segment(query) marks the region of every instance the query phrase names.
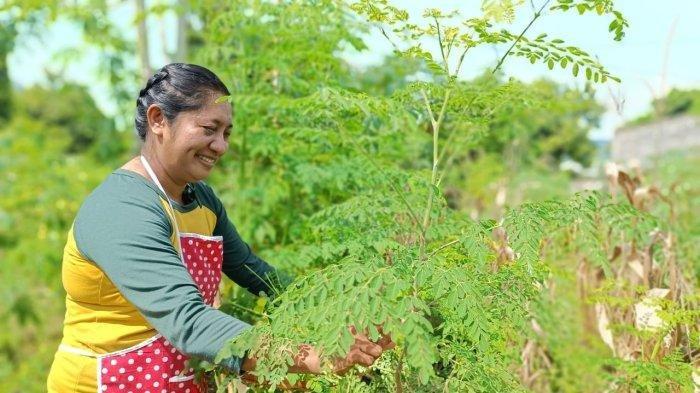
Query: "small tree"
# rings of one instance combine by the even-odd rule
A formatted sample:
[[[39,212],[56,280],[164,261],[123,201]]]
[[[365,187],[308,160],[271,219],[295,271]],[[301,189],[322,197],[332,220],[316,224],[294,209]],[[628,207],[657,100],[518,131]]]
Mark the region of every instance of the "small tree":
[[[353,171],[359,171],[362,181],[352,182],[353,192],[299,223],[293,242],[274,253],[276,261],[303,266],[306,272],[270,303],[256,326],[234,340],[219,356],[248,354],[260,358],[255,374],[273,387],[286,378],[293,382],[298,378],[286,371],[299,343],[312,343],[328,357],[344,354],[353,339],[346,327],[352,324],[375,340],[387,332],[399,345],[377,364],[368,386],[354,378],[326,375],[310,380],[307,386],[319,391],[336,386],[341,389],[410,391],[511,391],[521,389],[519,378],[510,372],[529,333],[530,302],[537,297],[548,271],[539,258],[541,244],[548,232],[594,224],[581,203],[594,206],[591,198],[526,205],[509,212],[504,220],[474,222],[460,212],[446,207],[441,184],[457,150],[478,142],[486,131],[492,108],[520,98],[524,92],[516,82],[471,94],[459,89],[458,75],[470,49],[484,45],[502,45],[506,50],[492,72],[496,72],[508,57],[517,56],[552,67],[559,65],[596,83],[616,79],[586,52],[544,35],[528,39],[528,30],[546,11],[549,1],[538,7],[521,33],[494,29],[493,20],[511,20],[519,2],[484,2],[484,16],[458,21],[458,14],[426,9],[427,26],[410,23],[408,14],[384,1],[365,0],[353,4],[351,8],[378,26],[400,56],[423,61],[434,75],[430,81],[412,83],[387,97],[372,97],[340,88],[315,85],[304,99],[286,100],[260,114],[269,119],[291,110],[309,130],[294,128],[294,135],[332,140],[328,158],[338,151],[355,154]],[[406,133],[424,134],[425,129],[431,141],[430,164],[418,162],[408,166],[394,159],[381,142],[403,140]],[[590,12],[614,16],[610,28],[619,40],[627,23],[608,1],[561,1],[548,10]],[[263,66],[251,72],[270,73],[269,92],[280,94],[289,74]],[[269,9],[262,19],[271,23],[305,18]],[[245,15],[271,5],[253,1],[238,11]],[[220,30],[212,33],[226,42],[226,22],[227,14],[221,13]],[[437,55],[423,48],[423,39],[437,42]],[[297,168],[314,185],[312,168]],[[598,248],[594,235],[579,239]],[[280,4],[287,12],[304,3]],[[255,97],[233,97],[246,110],[245,101]],[[486,110],[478,114],[469,111],[475,103]],[[343,9],[334,2],[323,2],[330,9]],[[223,57],[235,56],[237,45]]]

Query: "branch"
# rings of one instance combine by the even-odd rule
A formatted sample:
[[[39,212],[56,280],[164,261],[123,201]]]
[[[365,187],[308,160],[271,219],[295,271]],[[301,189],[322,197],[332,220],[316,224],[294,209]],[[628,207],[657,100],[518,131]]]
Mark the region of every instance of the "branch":
[[[424,257],[425,245],[425,236],[430,224],[430,215],[432,208],[435,191],[434,191],[437,184],[437,177],[439,157],[439,147],[438,143],[439,139],[439,130],[445,114],[448,101],[450,96],[451,90],[448,88],[445,93],[438,118],[433,122],[433,165],[432,169],[430,187],[426,209],[424,213],[422,226],[420,250],[421,257]],[[427,97],[423,90],[423,96],[429,111],[430,109]],[[432,112],[429,112],[432,119]]]
[[[519,35],[499,61],[492,71],[492,75],[499,69],[516,44],[521,40],[524,35],[538,18],[540,17],[543,10],[548,5],[551,0],[547,0],[534,15],[528,24]]]
[[[429,102],[426,92],[425,94],[425,90],[421,89],[421,94],[423,98],[428,114],[430,118],[431,124],[434,128],[435,124],[435,119]]]
[[[460,56],[454,75],[456,79],[459,75],[459,72],[463,63],[463,61],[468,51],[471,47],[469,46],[468,45]]]
[[[440,251],[451,246],[456,243],[457,243],[462,239],[456,239],[440,246],[429,254],[427,258],[430,258]]]
[[[383,36],[386,38],[396,51],[401,51],[397,44],[391,39],[383,27],[379,26],[379,28]]]
[[[447,104],[451,93],[451,89],[447,89],[445,93],[445,96],[443,101],[441,110],[436,121],[438,123],[438,127],[441,123],[443,118],[446,111]]]
[[[457,37],[455,34],[448,44],[447,48],[447,52],[446,57],[449,58],[451,53],[452,47],[453,49],[454,41],[455,41]]]
[[[436,16],[434,18],[436,25],[437,32],[440,50],[446,74],[449,76],[449,69],[447,61],[447,58],[444,51],[442,37],[439,22]]]

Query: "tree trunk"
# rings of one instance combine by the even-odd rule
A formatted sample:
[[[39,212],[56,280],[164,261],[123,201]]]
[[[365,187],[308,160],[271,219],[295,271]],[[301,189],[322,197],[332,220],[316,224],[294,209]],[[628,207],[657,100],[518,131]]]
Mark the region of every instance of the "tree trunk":
[[[148,34],[146,22],[147,17],[146,13],[145,0],[136,0],[136,11],[138,24],[137,27],[137,40],[141,74],[142,80],[145,81],[152,76],[153,72],[150,64],[149,53]]]
[[[189,9],[188,4],[188,0],[178,0],[177,34],[177,47],[175,57],[175,61],[180,62],[185,62],[188,54],[188,40],[187,36],[188,32],[188,23],[187,18]]]
[[[16,31],[13,25],[9,24],[5,26],[0,27],[0,121],[7,121],[11,117],[12,107],[12,89],[7,62],[7,58],[13,48],[16,35]]]

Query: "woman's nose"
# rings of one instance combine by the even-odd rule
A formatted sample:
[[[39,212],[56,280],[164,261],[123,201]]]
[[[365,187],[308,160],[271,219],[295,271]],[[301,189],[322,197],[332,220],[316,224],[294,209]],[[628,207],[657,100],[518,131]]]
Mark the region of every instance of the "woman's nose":
[[[220,155],[223,155],[228,149],[229,144],[226,140],[222,134],[217,134],[217,135],[214,140],[210,143],[210,148],[216,153]]]

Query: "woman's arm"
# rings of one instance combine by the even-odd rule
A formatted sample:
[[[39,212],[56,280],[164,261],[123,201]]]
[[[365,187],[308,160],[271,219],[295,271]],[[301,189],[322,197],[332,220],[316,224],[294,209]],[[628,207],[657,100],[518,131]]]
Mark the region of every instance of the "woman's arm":
[[[241,237],[233,224],[229,219],[225,208],[213,191],[206,183],[200,182],[201,187],[199,187],[201,198],[205,205],[215,213],[217,219],[213,234],[223,237],[224,249],[222,271],[237,284],[245,288],[254,295],[258,296],[263,292],[270,297],[274,297],[281,284],[277,271],[269,264],[254,254],[249,246]]]
[[[129,175],[113,175],[92,193],[82,205],[74,223],[73,231],[77,247],[84,258],[93,262],[104,272],[119,291],[155,329],[183,353],[213,360],[218,352],[226,343],[250,326],[246,323],[206,305],[197,287],[185,267],[170,240],[173,231],[158,194],[141,180]],[[231,358],[226,363],[227,367],[237,371],[241,359]]]

